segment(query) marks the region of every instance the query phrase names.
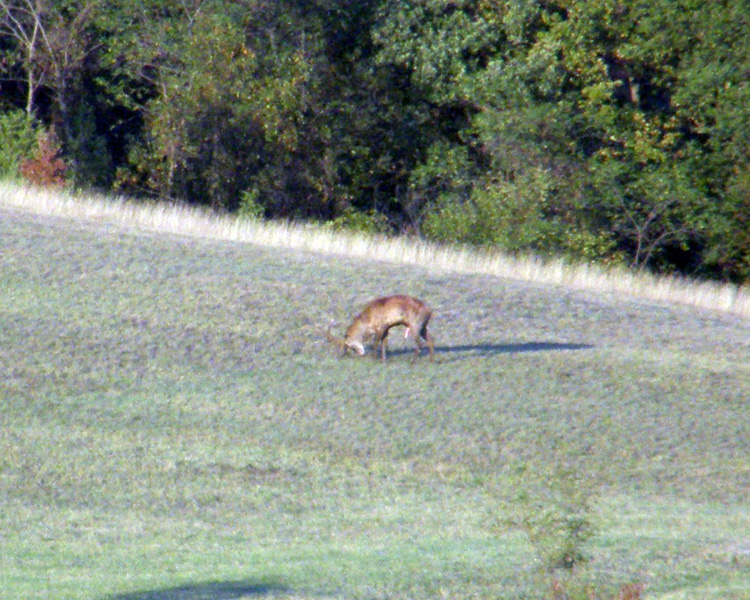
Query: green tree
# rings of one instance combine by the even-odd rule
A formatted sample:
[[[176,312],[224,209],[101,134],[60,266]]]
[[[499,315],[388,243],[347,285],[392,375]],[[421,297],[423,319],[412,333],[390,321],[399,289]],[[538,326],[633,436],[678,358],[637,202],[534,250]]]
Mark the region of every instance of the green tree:
[[[695,2],[690,22],[679,27],[677,31],[688,29],[691,33],[688,44],[684,47],[674,72],[676,82],[672,102],[688,137],[699,150],[698,159],[690,161],[690,173],[696,187],[704,191],[711,201],[705,216],[704,241],[701,255],[702,273],[718,274],[725,278],[738,281],[748,281],[750,274],[750,150],[750,2],[746,0],[736,0],[707,5]],[[668,22],[657,22],[650,28],[671,31]]]
[[[24,88],[23,101],[24,110],[31,117],[37,118],[58,135],[73,166],[72,178],[79,184],[105,186],[110,182],[111,164],[107,145],[96,125],[96,116],[91,105],[91,83],[97,68],[96,54],[99,48],[97,22],[103,6],[102,0],[0,0],[0,32],[3,42],[4,67],[7,79]]]
[[[116,187],[119,191],[192,201],[247,214],[332,220],[337,226],[409,231],[437,239],[589,260],[626,261],[635,266],[743,281],[750,279],[750,26],[750,0],[725,0],[708,4],[694,0],[426,0],[358,2],[339,0],[143,0],[0,0],[0,66],[5,80],[2,111],[22,109],[60,137],[70,177],[80,186]]]
[[[746,223],[747,203],[747,77],[747,1],[707,5],[693,0],[668,1],[568,0],[541,3],[501,1],[449,2],[425,0],[384,5],[379,58],[399,69],[413,91],[449,124],[430,128],[435,149],[424,152],[409,177],[412,188],[425,197],[423,231],[441,239],[496,245],[515,251],[562,252],[584,259],[617,260],[624,254],[634,266],[709,273],[712,262],[728,272],[747,261],[743,249],[719,241],[732,222]],[[461,155],[461,162],[434,159]]]
[[[39,130],[38,123],[21,110],[14,110],[0,114],[0,179],[9,179],[14,180],[19,177],[19,167],[24,160],[31,157],[36,147]]]
[[[411,229],[419,231],[428,213],[438,211],[446,219],[461,217],[446,203],[462,203],[470,194],[472,178],[484,167],[469,126],[477,109],[475,101],[466,90],[466,84],[473,74],[483,69],[488,58],[502,41],[502,32],[494,27],[492,2],[447,2],[440,0],[420,0],[408,2],[388,0],[379,8],[372,36],[375,50],[374,66],[386,79],[389,92],[388,107],[393,118],[387,139],[399,151],[398,170],[403,174],[399,183],[392,191],[396,204],[394,209],[405,216]],[[449,235],[447,219],[439,228],[435,218],[431,218],[424,233],[435,237],[469,241],[462,237]]]
[[[121,65],[123,81],[136,80],[132,95],[123,87],[118,93],[142,116],[146,140],[136,139],[130,157],[131,169],[121,171],[119,182],[125,187],[143,185],[161,197],[190,199],[228,208],[237,207],[241,193],[254,185],[263,189],[259,200],[278,210],[285,201],[273,193],[280,188],[270,171],[280,165],[289,165],[300,145],[300,123],[310,98],[312,49],[303,42],[304,32],[292,32],[277,4],[260,1],[249,3],[205,2],[174,4],[157,0],[127,16],[135,25],[132,35],[121,39],[110,49],[110,65]],[[295,172],[289,168],[287,179]]]

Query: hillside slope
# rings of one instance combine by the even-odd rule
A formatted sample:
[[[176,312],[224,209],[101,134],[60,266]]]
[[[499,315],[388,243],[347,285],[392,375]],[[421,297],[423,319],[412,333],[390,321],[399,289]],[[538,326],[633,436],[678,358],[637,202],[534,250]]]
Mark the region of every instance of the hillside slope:
[[[592,560],[573,576],[605,587],[643,581],[649,598],[746,598],[750,583],[748,476],[750,472],[750,324],[733,316],[608,294],[421,267],[141,231],[119,224],[40,216],[2,207],[0,214],[0,461],[0,578],[13,597],[156,599],[272,597],[319,598],[550,597],[539,544],[530,543],[524,524],[572,499],[599,531],[585,547]],[[393,334],[388,365],[366,358],[337,358],[320,332],[332,322],[338,333],[368,299],[393,292],[420,296],[433,306],[437,361],[409,366],[411,345]],[[564,486],[570,483],[591,496],[585,501]]]

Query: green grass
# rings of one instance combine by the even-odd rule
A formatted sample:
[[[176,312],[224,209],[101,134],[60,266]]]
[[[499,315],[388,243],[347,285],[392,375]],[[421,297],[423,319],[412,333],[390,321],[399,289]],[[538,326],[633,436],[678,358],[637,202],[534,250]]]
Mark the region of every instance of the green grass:
[[[551,598],[550,579],[518,521],[561,505],[556,486],[569,474],[592,495],[587,515],[598,531],[585,548],[591,560],[574,573],[570,586],[593,583],[606,598],[627,582],[644,582],[646,598],[750,598],[750,451],[750,323],[734,315],[599,291],[464,272],[441,264],[410,265],[203,237],[153,233],[105,217],[64,219],[0,207],[0,597],[141,600],[257,598]],[[373,296],[399,292],[423,297],[435,310],[436,363],[409,364],[411,347],[394,334],[387,366],[368,358],[337,358],[320,332],[333,321],[336,332]]]

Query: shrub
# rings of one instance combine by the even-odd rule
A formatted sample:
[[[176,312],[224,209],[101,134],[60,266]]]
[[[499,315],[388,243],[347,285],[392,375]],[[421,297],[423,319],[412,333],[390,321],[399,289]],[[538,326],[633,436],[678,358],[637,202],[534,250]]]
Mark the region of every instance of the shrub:
[[[253,220],[261,219],[264,215],[265,209],[258,199],[260,194],[258,188],[255,186],[250,189],[242,191],[240,195],[240,201],[238,211],[238,215],[241,217]]]
[[[17,179],[20,174],[19,169],[22,162],[30,158],[37,146],[38,126],[34,119],[20,109],[0,114],[0,179]]]
[[[52,130],[39,132],[37,139],[37,148],[32,158],[27,159],[21,163],[20,170],[21,175],[31,184],[46,187],[63,187],[66,182],[67,167],[61,156],[61,148],[60,141]]]
[[[558,223],[548,215],[552,194],[553,182],[550,175],[540,168],[530,171],[517,181],[512,182],[504,180],[490,181],[475,186],[469,198],[460,198],[451,194],[443,195],[437,202],[436,207],[426,214],[421,231],[429,238],[437,241],[467,243],[479,246],[493,246],[512,253],[525,253],[533,251],[548,253],[556,248]]]
[[[329,222],[328,226],[335,231],[351,231],[368,234],[388,234],[390,230],[387,217],[383,214],[375,210],[371,210],[368,212],[361,211],[348,206],[340,216]]]
[[[600,480],[587,474],[581,465],[569,463],[556,456],[547,465],[519,464],[513,468],[509,484],[515,495],[502,502],[507,515],[501,523],[501,528],[510,527],[524,532],[539,561],[543,585],[552,600],[641,600],[644,587],[641,583],[616,584],[592,579],[593,571],[584,567],[589,560],[588,543],[598,532],[595,514],[595,508]]]
[[[540,562],[544,572],[551,575],[560,570],[569,571],[589,560],[586,545],[597,532],[594,516],[594,504],[596,497],[594,482],[576,469],[557,465],[538,469],[522,465],[515,469],[512,485],[516,495],[507,502],[509,516],[505,524],[520,530],[526,535]]]

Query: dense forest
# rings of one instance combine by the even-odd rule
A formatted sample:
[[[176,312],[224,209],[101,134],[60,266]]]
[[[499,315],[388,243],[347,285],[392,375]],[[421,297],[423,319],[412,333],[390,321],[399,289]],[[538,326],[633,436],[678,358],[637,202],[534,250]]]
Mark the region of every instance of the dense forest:
[[[0,177],[162,200],[186,201],[252,217],[307,219],[330,222],[332,226],[421,236],[427,239],[646,268],[737,282],[750,282],[750,0],[61,0],[0,0]]]

